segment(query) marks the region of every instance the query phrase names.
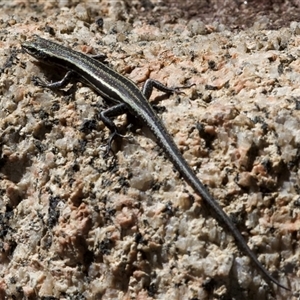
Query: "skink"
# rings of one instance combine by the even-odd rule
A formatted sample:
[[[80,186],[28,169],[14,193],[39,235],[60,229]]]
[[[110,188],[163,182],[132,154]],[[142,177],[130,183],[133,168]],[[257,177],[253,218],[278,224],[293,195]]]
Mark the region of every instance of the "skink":
[[[206,203],[219,223],[227,229],[234,237],[238,246],[251,260],[253,264],[260,272],[267,282],[272,282],[284,289],[288,290],[290,289],[280,283],[272,276],[268,272],[263,266],[249,247],[239,231],[221,207],[211,195],[195,174],[184,158],[163,124],[152,108],[148,101],[154,87],[164,92],[171,93],[176,89],[169,88],[156,81],[149,79],[146,82],[142,92],[131,79],[126,78],[99,61],[91,57],[35,35],[32,40],[23,43],[22,48],[29,54],[35,58],[46,63],[57,65],[69,71],[61,82],[48,84],[38,80],[39,85],[51,88],[64,86],[70,79],[73,72],[79,76],[105,99],[113,102],[115,105],[106,110],[101,113],[101,119],[104,123],[112,132],[111,138],[118,133],[116,126],[109,117],[128,112],[140,118],[151,131],[154,135],[158,144],[164,151],[177,170],[185,180],[193,189]]]

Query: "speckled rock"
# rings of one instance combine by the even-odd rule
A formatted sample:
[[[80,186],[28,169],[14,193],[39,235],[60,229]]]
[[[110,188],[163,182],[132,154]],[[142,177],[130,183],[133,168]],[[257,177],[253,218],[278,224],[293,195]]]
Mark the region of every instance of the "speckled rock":
[[[0,133],[0,299],[273,299],[297,299],[300,286],[298,275],[300,250],[299,239],[299,155],[300,109],[299,23],[295,22],[274,31],[267,27],[268,19],[262,14],[253,26],[241,31],[235,31],[230,24],[185,18],[185,12],[178,10],[175,2],[147,1],[142,6],[140,1],[101,1],[101,5],[88,1],[78,4],[73,1],[46,1],[35,5],[26,3],[22,9],[6,4],[1,13],[1,22]],[[35,33],[88,54],[105,53],[110,66],[140,85],[150,77],[170,86],[194,85],[179,94],[167,95],[154,91],[151,101],[187,161],[236,225],[267,270],[284,285],[292,288],[290,292],[266,283],[244,254],[238,251],[233,237],[212,217],[202,201],[182,179],[157,145],[148,130],[131,116],[123,115],[113,119],[126,138],[116,140],[111,147],[115,155],[104,156],[110,132],[99,119],[99,112],[107,107],[107,103],[82,82],[71,84],[61,91],[53,91],[36,86],[30,81],[33,74],[50,81],[62,78],[64,70],[37,64],[35,60],[19,50],[20,43]],[[236,9],[252,11],[247,4],[235,1]],[[273,10],[284,7],[271,1]],[[149,13],[153,13],[153,23],[148,21]]]

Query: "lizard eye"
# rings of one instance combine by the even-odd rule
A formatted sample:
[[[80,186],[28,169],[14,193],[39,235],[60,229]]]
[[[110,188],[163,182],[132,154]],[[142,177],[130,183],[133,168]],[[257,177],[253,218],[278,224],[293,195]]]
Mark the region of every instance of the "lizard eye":
[[[33,55],[37,52],[35,48],[33,47],[28,43],[23,43],[22,45],[22,49],[26,52],[31,55]]]
[[[22,49],[27,53],[32,56],[38,59],[43,60],[45,59],[45,54],[37,49],[38,48],[34,46],[29,43],[23,43],[22,45]]]

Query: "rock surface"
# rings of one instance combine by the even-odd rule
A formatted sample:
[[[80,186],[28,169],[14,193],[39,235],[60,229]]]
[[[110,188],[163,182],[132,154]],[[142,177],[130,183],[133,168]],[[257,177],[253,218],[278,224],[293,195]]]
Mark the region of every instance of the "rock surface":
[[[297,21],[297,1],[265,1],[261,5],[253,2],[225,1],[221,7],[217,1],[187,1],[185,8],[174,1],[80,1],[41,1],[37,4],[14,1],[1,4],[0,129],[0,299],[297,299],[300,286],[299,274],[300,184],[299,172],[300,118],[300,65],[299,61],[300,25]],[[107,103],[84,83],[76,82],[62,91],[53,91],[36,86],[30,81],[33,75],[52,81],[61,79],[65,71],[41,64],[20,51],[20,44],[35,33],[87,54],[104,53],[110,66],[140,85],[149,77],[170,86],[195,85],[180,94],[167,96],[154,90],[151,101],[188,162],[237,226],[264,266],[283,284],[290,287],[292,293],[266,283],[247,258],[238,250],[232,236],[213,219],[201,200],[180,177],[147,130],[134,118],[124,115],[113,120],[127,137],[112,144],[115,156],[103,157],[110,132],[99,119],[99,112],[107,107]]]

